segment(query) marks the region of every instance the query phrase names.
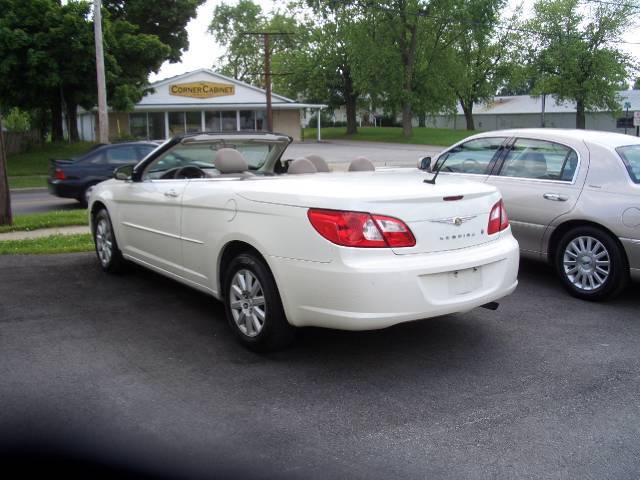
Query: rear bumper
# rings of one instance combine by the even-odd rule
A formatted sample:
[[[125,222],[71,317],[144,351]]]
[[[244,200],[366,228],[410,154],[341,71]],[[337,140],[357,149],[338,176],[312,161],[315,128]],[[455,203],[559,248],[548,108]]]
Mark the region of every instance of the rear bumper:
[[[367,251],[339,248],[340,260],[330,263],[308,262],[270,256],[269,261],[277,282],[289,322],[297,326],[314,326],[348,330],[366,330],[383,328],[399,323],[459,312],[467,311],[512,293],[517,285],[519,254],[517,241],[509,234],[496,241],[476,247],[431,254],[396,255],[389,251]]]
[[[84,188],[84,183],[78,183],[48,178],[47,183],[49,192],[53,195],[64,198],[72,198],[76,199],[80,197],[83,192]]]

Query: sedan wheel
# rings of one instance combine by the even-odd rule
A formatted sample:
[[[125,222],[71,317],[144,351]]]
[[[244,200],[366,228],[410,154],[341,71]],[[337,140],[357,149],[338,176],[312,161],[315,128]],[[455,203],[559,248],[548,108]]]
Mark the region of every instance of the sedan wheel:
[[[113,273],[119,272],[123,270],[125,266],[125,261],[118,247],[114,233],[112,224],[108,213],[105,209],[101,209],[94,217],[94,237],[95,249],[102,269],[108,272]]]
[[[560,241],[556,257],[556,264],[558,272],[566,288],[572,295],[585,300],[599,301],[611,298],[620,292],[626,284],[628,279],[628,270],[623,252],[614,239],[605,232],[595,227],[586,226],[573,229],[566,233]]]
[[[564,257],[563,261],[565,274],[569,280],[576,288],[588,291],[596,290],[604,285],[609,277],[611,267],[611,263],[609,253],[602,243],[595,238],[590,236],[580,236],[569,242],[564,252]]]
[[[249,337],[254,337],[260,334],[263,328],[266,317],[266,308],[263,290],[259,280],[248,270],[240,270],[234,276],[231,284],[230,299],[231,300],[230,307],[232,315],[237,326],[241,332]]]
[[[225,308],[229,324],[235,333],[238,340],[249,349],[256,351],[270,351],[279,349],[290,343],[293,339],[294,329],[288,322],[285,315],[280,296],[274,277],[263,259],[258,255],[248,252],[237,255],[229,264],[224,275]]]

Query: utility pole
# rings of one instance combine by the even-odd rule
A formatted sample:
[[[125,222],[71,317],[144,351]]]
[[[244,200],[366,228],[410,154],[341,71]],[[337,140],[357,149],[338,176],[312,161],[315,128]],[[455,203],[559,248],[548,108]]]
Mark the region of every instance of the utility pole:
[[[97,87],[98,93],[98,108],[99,142],[104,144],[109,143],[109,131],[107,107],[106,86],[104,60],[102,26],[101,13],[101,0],[94,0],[94,30],[95,36],[96,58]]]
[[[242,35],[263,36],[264,52],[264,71],[262,74],[265,80],[266,108],[267,131],[273,132],[273,117],[272,109],[271,76],[274,74],[271,71],[271,59],[270,42],[271,36],[278,36],[293,35],[292,33],[284,32],[242,32]]]
[[[12,225],[12,217],[10,193],[8,186],[8,181],[6,165],[6,152],[2,122],[2,117],[0,114],[0,225]]]
[[[265,80],[266,102],[267,131],[273,132],[273,118],[272,109],[271,86],[271,62],[270,47],[269,43],[270,37],[269,33],[263,34],[264,42],[264,74]]]
[[[545,128],[545,119],[546,99],[546,93],[543,92],[542,95],[542,102],[541,121],[541,127],[544,128]]]

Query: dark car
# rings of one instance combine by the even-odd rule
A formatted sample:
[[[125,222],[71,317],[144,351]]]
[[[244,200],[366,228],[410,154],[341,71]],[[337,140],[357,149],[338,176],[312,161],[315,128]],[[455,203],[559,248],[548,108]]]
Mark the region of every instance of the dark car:
[[[73,159],[50,159],[49,176],[47,180],[49,190],[52,194],[60,197],[77,199],[81,204],[86,205],[90,189],[96,184],[112,177],[115,168],[125,165],[135,165],[157,147],[158,143],[143,141],[104,145],[99,145],[93,148],[83,155]]]

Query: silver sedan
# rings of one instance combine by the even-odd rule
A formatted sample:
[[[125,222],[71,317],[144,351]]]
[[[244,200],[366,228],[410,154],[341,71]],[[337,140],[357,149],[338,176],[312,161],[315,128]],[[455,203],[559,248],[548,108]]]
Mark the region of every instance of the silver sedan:
[[[454,174],[494,185],[501,190],[514,234],[519,242],[522,256],[549,261],[554,265],[567,290],[576,297],[588,300],[603,300],[613,297],[622,290],[630,279],[640,280],[640,139],[632,136],[599,131],[544,129],[514,129],[481,133],[467,138],[441,153],[433,162],[425,158],[420,165],[432,171],[440,170],[443,175]]]

